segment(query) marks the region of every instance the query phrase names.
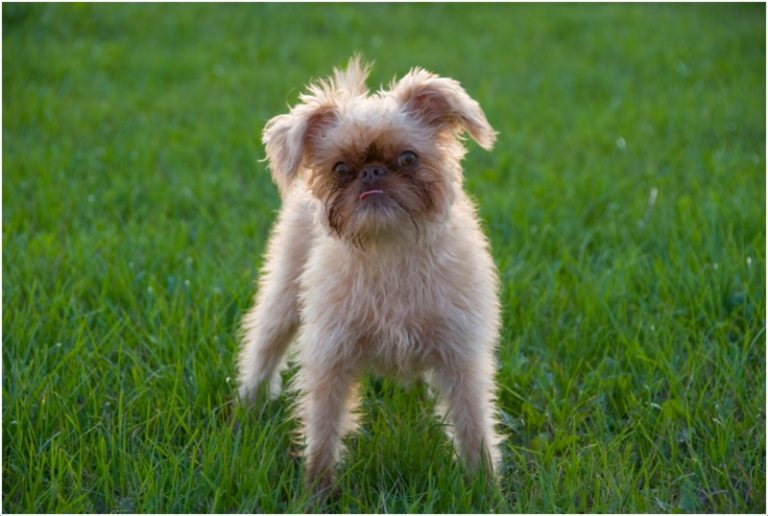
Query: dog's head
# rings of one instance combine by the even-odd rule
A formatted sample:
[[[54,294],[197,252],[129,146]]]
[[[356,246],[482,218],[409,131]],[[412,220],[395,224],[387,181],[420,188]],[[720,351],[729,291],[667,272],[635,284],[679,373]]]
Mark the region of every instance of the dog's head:
[[[265,128],[263,138],[273,178],[282,192],[288,191],[299,174],[306,180],[309,190],[324,206],[326,223],[339,237],[359,240],[398,232],[405,226],[416,225],[445,216],[462,181],[460,162],[465,153],[461,136],[464,131],[485,149],[491,149],[496,135],[477,102],[470,98],[457,81],[415,68],[388,89],[370,95],[364,83],[370,69],[354,56],[345,70],[335,69],[332,77],[312,84],[289,113],[272,118]]]

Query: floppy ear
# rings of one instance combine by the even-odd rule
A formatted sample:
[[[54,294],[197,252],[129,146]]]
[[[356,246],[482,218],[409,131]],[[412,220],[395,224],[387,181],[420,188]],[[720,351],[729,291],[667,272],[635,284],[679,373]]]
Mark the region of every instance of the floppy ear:
[[[263,141],[273,180],[278,187],[282,197],[288,191],[300,168],[305,154],[306,149],[322,130],[336,118],[336,111],[331,105],[323,105],[312,102],[297,105],[287,114],[279,115],[273,118],[266,124],[263,134]]]
[[[301,103],[297,105],[287,114],[276,116],[266,124],[263,134],[263,141],[272,176],[282,195],[287,192],[300,169],[306,152],[316,138],[337,119],[341,106],[355,98],[367,95],[365,81],[370,71],[371,66],[364,63],[360,55],[354,55],[343,70],[335,68],[331,77],[319,80],[309,85],[306,92],[299,97]]]
[[[470,97],[457,81],[437,76],[420,68],[414,68],[392,88],[392,92],[407,112],[419,118],[425,123],[439,129],[446,128],[464,130],[484,149],[489,150],[496,140],[496,133],[490,125],[478,103]]]

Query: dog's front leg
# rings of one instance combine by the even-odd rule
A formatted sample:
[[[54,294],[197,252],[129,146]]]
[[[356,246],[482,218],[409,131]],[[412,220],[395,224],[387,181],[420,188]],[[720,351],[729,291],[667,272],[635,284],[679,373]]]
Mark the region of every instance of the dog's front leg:
[[[440,394],[440,410],[445,412],[452,427],[449,432],[453,438],[459,455],[470,470],[477,470],[482,464],[488,473],[493,475],[501,457],[497,446],[500,440],[495,430],[494,384],[493,380],[494,370],[492,359],[477,357],[468,362],[465,356],[458,360],[441,361],[430,376],[431,382]]]
[[[334,486],[334,467],[341,455],[341,437],[354,427],[354,411],[358,402],[357,381],[357,374],[349,365],[337,362],[326,367],[327,363],[320,356],[308,363],[304,360],[296,381],[300,392],[299,405],[306,447],[305,454],[305,482],[308,488],[316,492],[326,491]],[[321,346],[318,342],[313,349],[317,350]],[[307,348],[302,346],[302,352]]]

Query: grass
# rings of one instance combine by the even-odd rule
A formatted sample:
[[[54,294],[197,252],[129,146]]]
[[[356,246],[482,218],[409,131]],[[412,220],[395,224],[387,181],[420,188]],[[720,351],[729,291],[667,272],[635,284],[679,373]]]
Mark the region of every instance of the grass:
[[[478,203],[501,274],[504,329],[498,352],[504,469],[498,492],[479,481],[465,481],[421,387],[409,390],[377,377],[365,382],[364,423],[341,470],[341,498],[325,510],[355,512],[766,512],[765,500],[765,5],[25,5],[4,3],[3,45],[2,508],[6,512],[298,512],[311,508],[301,492],[301,463],[290,443],[290,399],[281,398],[259,417],[232,406],[237,321],[250,304],[265,239],[280,201],[261,160],[260,130],[268,118],[284,111],[311,77],[323,76],[358,50],[377,62],[371,81],[376,86],[416,64],[460,80],[485,109],[501,139],[490,154],[471,144],[466,164],[466,186]],[[233,416],[246,422],[235,432]]]

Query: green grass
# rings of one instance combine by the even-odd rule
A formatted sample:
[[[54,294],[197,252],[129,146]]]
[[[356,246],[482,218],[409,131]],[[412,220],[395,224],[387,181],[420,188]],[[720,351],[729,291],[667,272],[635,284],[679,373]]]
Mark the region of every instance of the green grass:
[[[364,421],[341,470],[341,498],[326,510],[358,512],[765,512],[765,7],[761,5],[58,5],[3,4],[3,334],[3,512],[278,512],[310,509],[301,490],[301,464],[291,443],[290,399],[280,398],[259,417],[232,406],[237,321],[249,306],[268,231],[280,202],[263,164],[259,134],[267,118],[284,111],[310,78],[325,75],[358,49],[375,62],[373,86],[418,65],[458,79],[482,105],[501,137],[491,154],[471,143],[466,165],[467,188],[477,201],[501,273],[504,329],[498,354],[505,464],[499,492],[463,478],[422,387],[409,390],[381,378],[365,383]],[[246,423],[233,431],[236,416]]]

